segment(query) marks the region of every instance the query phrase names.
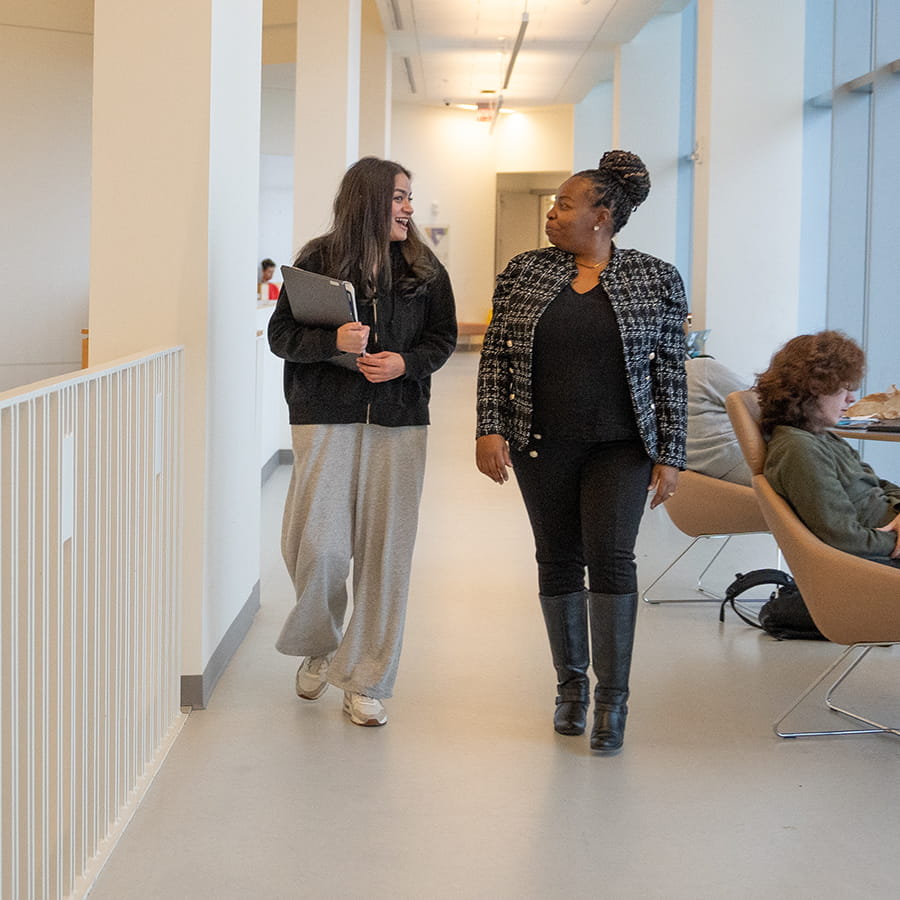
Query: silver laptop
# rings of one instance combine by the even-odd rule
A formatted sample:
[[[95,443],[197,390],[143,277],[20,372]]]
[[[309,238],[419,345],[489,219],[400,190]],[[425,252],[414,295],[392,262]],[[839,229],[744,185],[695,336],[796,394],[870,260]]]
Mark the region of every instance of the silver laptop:
[[[336,328],[349,322],[358,320],[358,315],[354,288],[351,282],[343,281],[290,266],[281,266],[284,286],[293,316],[300,323],[315,327],[327,327]]]
[[[302,324],[322,328],[337,328],[349,322],[359,321],[353,283],[288,266],[281,266],[284,287],[294,319]],[[358,372],[356,364],[357,354],[340,353],[328,361],[333,364]]]

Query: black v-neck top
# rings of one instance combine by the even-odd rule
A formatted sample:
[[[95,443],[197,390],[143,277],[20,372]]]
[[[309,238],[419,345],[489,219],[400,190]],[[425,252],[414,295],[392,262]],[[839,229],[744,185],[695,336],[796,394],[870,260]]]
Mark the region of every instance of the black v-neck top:
[[[534,337],[532,365],[533,409],[533,433],[549,439],[604,441],[638,439],[639,435],[627,381],[623,345],[614,310],[602,285],[580,295],[569,284],[547,307],[537,324]]]

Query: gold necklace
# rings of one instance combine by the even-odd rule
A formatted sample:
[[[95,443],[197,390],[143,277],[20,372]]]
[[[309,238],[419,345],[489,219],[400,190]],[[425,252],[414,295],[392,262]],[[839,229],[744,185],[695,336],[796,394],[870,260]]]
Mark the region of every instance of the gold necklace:
[[[584,268],[593,269],[600,268],[600,267],[609,263],[611,257],[609,257],[595,264],[587,264],[579,262],[575,260],[576,265]]]

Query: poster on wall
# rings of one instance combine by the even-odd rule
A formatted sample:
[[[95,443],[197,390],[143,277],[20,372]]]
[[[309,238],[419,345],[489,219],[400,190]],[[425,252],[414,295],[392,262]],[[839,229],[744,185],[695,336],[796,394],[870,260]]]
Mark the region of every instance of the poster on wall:
[[[449,226],[425,225],[423,230],[427,244],[437,257],[440,262],[446,267],[448,265],[449,251]]]

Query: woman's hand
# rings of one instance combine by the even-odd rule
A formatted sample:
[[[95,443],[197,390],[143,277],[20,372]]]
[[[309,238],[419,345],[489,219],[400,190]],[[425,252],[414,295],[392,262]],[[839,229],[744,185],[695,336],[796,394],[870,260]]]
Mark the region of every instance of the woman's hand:
[[[347,353],[360,354],[365,351],[368,340],[370,328],[358,322],[351,322],[338,327],[336,335],[336,345],[338,350]]]
[[[384,351],[374,354],[367,354],[358,358],[357,363],[359,370],[367,380],[373,383],[381,383],[395,379],[405,374],[406,366],[403,356],[397,353],[388,351]]]
[[[650,504],[650,508],[654,509],[663,503],[675,493],[679,472],[677,468],[667,465],[655,464],[652,469],[650,485],[648,487],[648,492],[655,492]]]
[[[890,553],[890,558],[895,559],[900,558],[900,514],[892,520],[892,521],[876,530],[883,532],[894,532],[897,536],[894,550]]]
[[[476,441],[476,464],[479,471],[497,483],[503,485],[509,478],[508,468],[512,468],[508,445],[502,435],[496,434],[480,436]]]

